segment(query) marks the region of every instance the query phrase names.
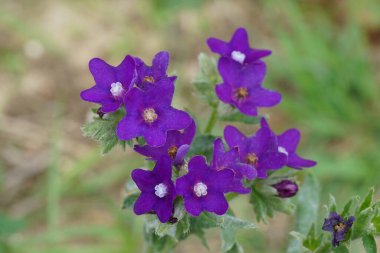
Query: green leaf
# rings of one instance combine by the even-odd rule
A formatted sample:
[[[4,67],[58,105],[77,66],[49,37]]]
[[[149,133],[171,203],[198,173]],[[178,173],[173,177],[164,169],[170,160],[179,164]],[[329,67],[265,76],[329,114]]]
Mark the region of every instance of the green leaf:
[[[260,123],[260,117],[251,117],[247,116],[236,110],[233,111],[233,112],[223,115],[220,116],[220,120],[224,121],[233,122],[240,122],[248,124],[256,124]]]
[[[305,235],[308,231],[314,222],[315,225],[318,217],[319,197],[319,184],[315,176],[310,173],[306,173],[305,179],[301,188],[297,196],[297,205],[296,218],[295,231]],[[296,253],[300,252],[302,247],[301,243],[298,240],[290,239],[287,251],[289,253]]]
[[[188,153],[188,156],[191,157],[195,155],[204,155],[207,159],[209,161],[211,160],[213,151],[213,143],[216,137],[212,135],[208,134],[204,134],[206,135],[197,135],[194,140],[192,144]]]
[[[250,197],[250,202],[253,206],[256,216],[257,221],[263,221],[264,223],[268,223],[268,217],[273,217],[275,211],[282,212],[288,214],[293,213],[295,206],[290,199],[286,199],[280,198],[276,196],[277,192],[273,187],[266,185],[260,185],[260,187],[253,186],[252,191]]]
[[[206,100],[210,106],[215,107],[219,101],[215,94],[215,86],[220,80],[217,68],[217,63],[215,58],[210,57],[203,53],[198,55],[198,60],[200,68],[197,76],[193,82],[193,83],[197,90],[199,95],[202,99]]]
[[[373,196],[374,192],[374,188],[372,186],[368,192],[366,196],[363,200],[359,207],[358,212],[357,210],[357,214],[359,213],[365,209],[371,206],[372,204]]]
[[[349,216],[351,208],[352,208],[352,206],[356,204],[357,205],[359,198],[360,197],[355,196],[353,197],[348,201],[344,207],[342,212],[341,215],[342,217],[346,217]]]
[[[134,205],[140,194],[138,193],[135,193],[131,194],[125,197],[123,204],[123,209],[129,209],[133,208]]]
[[[366,253],[377,253],[377,247],[375,239],[373,235],[371,234],[367,234],[362,237],[362,239],[363,245],[365,249]]]
[[[321,244],[323,239],[323,234],[320,234],[317,238],[315,231],[315,227],[314,223],[313,223],[306,237],[303,241],[303,246],[308,249],[312,251],[316,250]]]
[[[225,252],[228,253],[244,253],[244,251],[242,247],[237,243],[236,243],[227,251]]]
[[[329,200],[328,209],[329,213],[334,212],[338,211],[337,210],[336,205],[336,201],[334,196],[330,194],[329,196]]]
[[[332,243],[330,242],[326,242],[322,244],[315,250],[315,252],[313,253],[330,253],[332,248]]]
[[[125,146],[125,142],[118,140],[116,133],[116,126],[123,116],[125,114],[121,109],[116,112],[108,114],[102,118],[99,117],[95,117],[92,122],[86,123],[82,128],[83,133],[85,137],[91,138],[97,141],[100,145],[101,149],[101,153],[104,154],[108,153],[116,144],[120,143],[121,146]],[[127,144],[131,146],[132,141],[128,141]]]
[[[348,248],[344,245],[340,245],[340,246],[333,248],[333,252],[336,253],[349,253],[349,252]]]
[[[372,221],[376,214],[376,213],[372,207],[368,207],[368,208],[360,212],[355,218],[356,218],[353,224],[352,230],[351,239],[356,239],[365,235],[369,230],[371,226]]]

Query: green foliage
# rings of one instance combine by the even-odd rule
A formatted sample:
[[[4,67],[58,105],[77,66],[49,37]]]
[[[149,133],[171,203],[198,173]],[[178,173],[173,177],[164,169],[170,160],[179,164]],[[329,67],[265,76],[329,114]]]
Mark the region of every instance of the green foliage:
[[[121,147],[125,148],[125,142],[118,139],[116,133],[116,127],[119,121],[120,121],[124,114],[123,110],[119,108],[119,110],[113,113],[105,115],[103,118],[98,117],[94,117],[93,121],[85,124],[82,128],[83,133],[85,137],[91,138],[95,140],[99,143],[101,149],[101,153],[104,154],[108,153],[109,151],[119,143]],[[131,146],[132,142],[130,141],[126,143]]]
[[[297,205],[296,218],[295,231],[301,233],[299,234],[305,235],[309,230],[313,223],[316,224],[317,219],[318,215],[319,197],[319,184],[317,180],[313,174],[307,173],[304,180],[303,184],[297,196]],[[297,238],[292,238],[289,242],[287,253],[297,253],[301,251],[301,247],[302,245],[301,241],[296,239]]]
[[[242,252],[241,247],[237,244],[235,236],[238,229],[253,229],[257,227],[250,222],[242,220],[233,216],[232,214],[227,214],[220,216],[210,213],[203,213],[198,217],[190,217],[184,210],[182,201],[176,201],[174,214],[173,216],[177,218],[177,222],[173,223],[162,223],[153,215],[147,216],[147,220],[144,227],[146,242],[150,251],[147,252],[161,252],[167,249],[173,248],[178,242],[186,239],[191,234],[193,234],[200,238],[204,246],[208,248],[207,241],[205,237],[205,230],[211,228],[221,228],[222,248],[222,252]]]
[[[247,124],[258,124],[260,121],[260,117],[250,117],[243,114],[239,111],[235,109],[233,111],[222,115],[219,118],[220,120],[230,122],[241,122]]]
[[[140,194],[138,193],[134,193],[130,194],[126,197],[125,198],[123,203],[123,207],[124,209],[128,209],[133,208],[134,205]]]
[[[188,154],[189,158],[195,155],[203,155],[208,159],[206,160],[210,161],[212,157],[213,147],[213,143],[216,137],[216,136],[209,134],[197,134],[193,141],[192,145],[190,147]]]
[[[362,237],[362,239],[363,245],[365,249],[366,253],[377,253],[377,248],[375,239],[373,235],[371,234],[367,234]]]
[[[252,191],[250,197],[250,202],[252,205],[255,212],[257,221],[263,221],[264,223],[268,223],[268,218],[273,218],[275,211],[282,212],[287,214],[291,214],[295,208],[294,204],[288,199],[281,198],[277,197],[277,191],[272,187],[268,185],[261,184],[251,186]]]
[[[372,220],[376,217],[376,213],[372,207],[369,207],[361,211],[355,217],[355,221],[352,228],[352,232],[351,239],[356,239],[363,236],[368,233],[370,228],[371,228]]]
[[[217,63],[215,58],[210,57],[203,53],[198,55],[198,60],[200,69],[193,83],[197,90],[200,97],[206,101],[212,107],[216,107],[219,101],[215,94],[215,86],[220,80],[217,68]]]
[[[316,235],[315,228],[315,224],[313,223],[306,237],[303,241],[303,246],[308,249],[312,251],[314,251],[320,247],[323,239],[323,234],[321,234],[318,236]]]

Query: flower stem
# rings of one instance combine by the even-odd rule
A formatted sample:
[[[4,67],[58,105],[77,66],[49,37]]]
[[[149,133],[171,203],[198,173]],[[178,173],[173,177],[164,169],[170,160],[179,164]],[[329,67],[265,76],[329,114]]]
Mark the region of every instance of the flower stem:
[[[211,133],[212,130],[216,122],[218,114],[218,104],[214,106],[210,115],[206,126],[205,131],[206,134]]]

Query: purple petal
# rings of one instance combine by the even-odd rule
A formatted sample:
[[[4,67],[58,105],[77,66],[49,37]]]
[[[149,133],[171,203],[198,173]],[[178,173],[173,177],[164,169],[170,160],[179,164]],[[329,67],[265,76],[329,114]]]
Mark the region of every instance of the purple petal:
[[[209,169],[207,165],[206,159],[204,156],[198,155],[193,157],[192,157],[188,164],[188,167],[189,173],[196,174],[199,172],[203,174],[202,172],[208,171]]]
[[[244,177],[248,179],[248,180],[252,180],[256,178],[257,177],[257,173],[256,169],[252,166],[247,164],[239,163],[238,163],[228,167],[231,169],[238,175],[238,178]]]
[[[191,188],[192,184],[192,181],[191,183],[189,179],[188,181],[188,176],[189,174],[186,175],[181,177],[179,177],[176,181],[176,192],[178,195],[186,197],[187,196],[192,195],[192,193],[188,190]]]
[[[258,88],[252,90],[250,96],[251,94],[250,98],[257,106],[262,107],[271,107],[281,102],[281,94],[275,91],[273,91],[259,87],[256,87]]]
[[[157,202],[156,207],[157,217],[159,218],[160,222],[165,223],[169,220],[172,215],[173,207],[173,198],[169,197],[168,198],[164,198]]]
[[[287,156],[285,154],[276,152],[270,152],[263,154],[260,158],[258,162],[258,170],[275,170],[281,168],[286,165],[287,160]]]
[[[110,65],[103,60],[98,58],[93,58],[95,59],[90,60],[89,65],[90,72],[92,73],[95,83],[100,86],[104,88],[109,88],[111,84],[115,82],[116,81],[116,77],[114,69],[114,67]]]
[[[247,194],[251,193],[251,189],[249,188],[245,188],[243,184],[241,179],[237,179],[235,178],[229,190],[229,192],[233,192],[241,194]]]
[[[152,172],[153,171],[149,171],[141,169],[136,169],[132,171],[131,176],[133,180],[141,191],[143,192],[147,190],[149,191],[153,189],[156,184],[158,180],[157,179]]]
[[[186,144],[181,146],[180,146],[177,151],[176,156],[173,162],[175,165],[179,165],[183,163],[184,159],[185,158],[188,151],[190,147],[190,146]]]
[[[164,129],[160,128],[155,128],[153,123],[152,126],[147,126],[145,131],[143,131],[141,135],[145,137],[144,138],[146,141],[147,145],[154,147],[159,147],[164,145],[166,140],[166,132]]]
[[[134,211],[136,215],[139,215],[152,211],[155,204],[157,200],[157,197],[153,194],[155,193],[142,192],[137,200],[134,205]]]
[[[278,145],[285,148],[288,153],[294,153],[296,150],[300,140],[301,136],[301,135],[298,129],[290,129],[278,136]]]
[[[213,212],[219,215],[222,215],[226,213],[228,209],[228,203],[223,194],[224,193],[216,192],[209,192],[204,198],[202,202],[203,202],[203,205],[204,209],[210,212]]]
[[[266,57],[272,54],[272,51],[270,50],[254,49],[250,49],[246,51],[246,57],[245,61],[248,62],[253,62],[265,57]]]
[[[234,104],[234,102],[232,99],[232,91],[231,86],[226,83],[222,83],[215,86],[215,90],[216,94],[221,101],[228,104]]]
[[[221,192],[228,192],[229,187],[232,183],[234,178],[234,173],[232,170],[228,169],[223,169],[225,170],[222,170],[212,173],[212,178],[208,178],[207,181],[210,181],[207,183],[214,186],[216,191]]]
[[[122,102],[121,100],[113,100],[109,101],[109,100],[102,103],[101,111],[104,113],[108,113],[116,111],[121,106]]]
[[[116,76],[116,80],[121,83],[126,90],[128,90],[134,85],[133,80],[136,74],[135,66],[135,62],[132,56],[127,55],[121,63],[115,68]]]
[[[257,116],[258,114],[258,112],[256,104],[255,104],[250,101],[246,101],[245,103],[238,103],[236,106],[239,110],[241,112],[244,114],[251,116]]]
[[[135,117],[133,115],[129,115],[127,114],[118,124],[116,129],[116,133],[118,137],[118,139],[123,140],[129,140],[142,135],[144,131],[141,125],[136,123]]]
[[[288,159],[287,166],[295,169],[299,169],[312,167],[316,165],[317,164],[315,161],[304,159],[299,156],[295,153],[293,153],[289,155]]]
[[[153,172],[160,178],[164,180],[171,180],[172,176],[172,167],[171,160],[168,156],[164,156],[159,159],[154,167]]]
[[[192,119],[189,115],[189,114],[183,111],[170,107],[165,110],[165,114],[161,116],[161,121],[166,130],[181,130],[186,128],[192,123]]]
[[[225,127],[224,132],[224,137],[227,143],[231,148],[237,146],[239,146],[245,141],[246,137],[243,133],[242,133],[236,128],[233,126],[229,125]]]
[[[112,99],[111,94],[109,90],[102,89],[100,86],[96,85],[92,87],[83,91],[82,91],[80,95],[83,100],[96,103],[100,103],[105,100]]]
[[[152,66],[155,78],[160,77],[161,77],[166,75],[167,67],[168,69],[169,59],[170,57],[169,52],[165,51],[160,51],[162,52],[157,53],[154,58],[152,62]]]
[[[209,47],[212,52],[217,53],[223,56],[229,57],[230,51],[229,45],[225,42],[219,39],[215,38],[209,38],[207,41],[207,43]]]
[[[242,28],[238,28],[233,35],[231,39],[230,43],[233,49],[234,50],[238,50],[242,52],[243,52],[249,48],[249,42],[248,35],[246,29]]]
[[[224,81],[234,87],[239,87],[243,86],[248,87],[252,87],[261,85],[265,77],[266,71],[266,67],[265,63],[260,61],[248,64],[242,65],[233,60],[229,58],[222,57],[218,62],[218,69]]]
[[[198,200],[200,199],[198,198],[193,195],[194,196],[190,196],[184,199],[184,206],[186,210],[190,215],[195,216],[199,216],[200,214],[203,210],[202,206],[202,202]]]

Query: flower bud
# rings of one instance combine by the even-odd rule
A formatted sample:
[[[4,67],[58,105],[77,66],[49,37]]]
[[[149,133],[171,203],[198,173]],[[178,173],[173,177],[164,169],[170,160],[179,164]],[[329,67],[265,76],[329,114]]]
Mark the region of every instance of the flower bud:
[[[285,179],[271,186],[273,187],[277,190],[278,194],[279,197],[283,198],[287,198],[295,196],[298,191],[298,185],[294,182],[290,180]]]

